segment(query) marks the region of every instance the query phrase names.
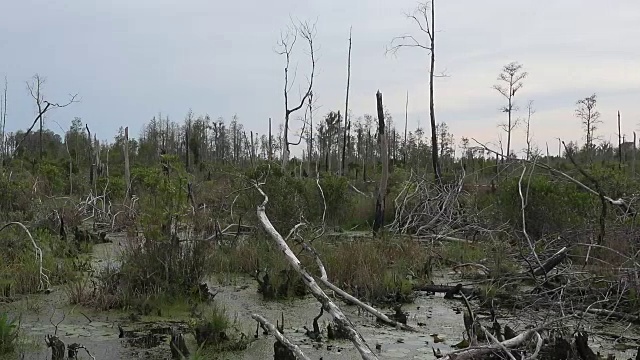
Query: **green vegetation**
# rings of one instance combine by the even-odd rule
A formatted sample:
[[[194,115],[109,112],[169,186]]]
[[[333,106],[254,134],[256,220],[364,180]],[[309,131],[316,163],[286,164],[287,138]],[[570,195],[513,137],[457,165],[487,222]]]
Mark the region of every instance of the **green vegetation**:
[[[8,354],[15,350],[18,337],[18,332],[19,328],[18,319],[12,318],[5,312],[0,312],[0,355]]]
[[[621,159],[606,145],[571,150],[563,157],[537,157],[529,162],[510,159],[502,163],[463,142],[463,158],[455,158],[453,138],[444,123],[438,126],[442,184],[434,182],[429,163],[431,147],[420,129],[408,133],[406,149],[396,140],[390,146],[390,170],[384,215],[386,227],[375,238],[371,232],[382,165],[370,116],[354,123],[346,149],[344,172],[341,176],[340,150],[331,147],[345,127],[333,122],[319,123],[312,160],[293,158],[284,169],[273,155],[281,151],[276,138],[260,137],[250,141],[236,117],[230,123],[190,114],[183,125],[156,117],[144,127],[140,138],[127,140],[122,129],[112,143],[100,143],[91,138],[79,118],[62,137],[50,131],[10,134],[11,145],[24,138],[12,157],[5,154],[0,174],[0,219],[5,222],[19,221],[30,229],[36,246],[42,250],[42,275],[31,242],[21,228],[13,226],[0,230],[0,282],[0,298],[13,298],[43,290],[41,280],[46,276],[51,286],[61,285],[71,304],[102,310],[126,311],[134,319],[156,319],[169,316],[191,321],[190,327],[201,353],[241,349],[248,343],[224,309],[214,302],[203,285],[209,279],[229,280],[239,276],[255,278],[255,287],[266,301],[286,301],[308,295],[307,288],[258,221],[255,207],[263,202],[257,183],[269,199],[265,213],[309,273],[320,275],[315,256],[302,245],[313,246],[324,266],[331,282],[360,299],[384,308],[414,301],[414,289],[431,283],[436,269],[455,270],[455,277],[482,283],[476,287],[482,300],[508,300],[525,277],[539,291],[542,286],[528,275],[539,265],[530,248],[544,260],[563,246],[570,248],[569,259],[594,275],[581,283],[602,292],[621,278],[621,269],[635,268],[638,246],[633,240],[638,221],[633,209],[640,187],[630,153]],[[122,251],[117,263],[93,270],[88,254],[97,242],[108,241],[107,233],[127,234],[118,248]],[[9,351],[15,339],[15,321],[0,317],[1,351]],[[620,309],[635,309],[638,304],[637,285],[625,286],[620,289]],[[130,183],[125,179],[123,144],[129,145]],[[605,199],[605,206],[594,191],[625,200],[624,207]],[[552,286],[567,286],[568,280],[554,276]],[[580,294],[579,290],[568,289],[563,294]],[[391,128],[389,138],[397,139],[396,130]],[[598,300],[598,294],[578,299]],[[463,167],[467,176],[459,179]]]

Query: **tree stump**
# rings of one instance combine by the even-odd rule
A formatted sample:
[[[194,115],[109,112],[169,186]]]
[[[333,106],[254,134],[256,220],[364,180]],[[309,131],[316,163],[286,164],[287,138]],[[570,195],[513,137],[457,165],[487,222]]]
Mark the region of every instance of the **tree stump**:
[[[171,331],[170,349],[172,354],[172,359],[182,360],[189,356],[189,351],[187,347],[183,335],[176,328],[172,328]]]
[[[47,335],[45,340],[47,347],[51,348],[52,352],[51,360],[65,360],[65,345],[57,336],[53,336]]]

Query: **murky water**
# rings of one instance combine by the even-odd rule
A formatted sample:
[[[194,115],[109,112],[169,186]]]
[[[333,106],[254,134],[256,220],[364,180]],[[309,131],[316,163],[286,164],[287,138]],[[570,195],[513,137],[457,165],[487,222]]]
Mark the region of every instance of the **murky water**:
[[[36,295],[8,304],[0,304],[0,308],[22,317],[21,326],[27,340],[20,350],[25,359],[50,359],[50,351],[44,345],[45,336],[56,333],[65,344],[78,343],[86,346],[97,359],[170,359],[167,335],[158,330],[145,329],[145,316],[133,323],[126,312],[98,312],[68,305],[68,299],[63,287],[58,287],[49,295]],[[357,307],[345,305],[336,301],[381,359],[435,359],[432,348],[446,352],[463,339],[462,303],[458,300],[446,300],[440,295],[418,296],[414,304],[404,306],[403,310],[409,313],[408,324],[420,329],[417,334],[376,324],[375,318],[360,312]],[[306,336],[304,327],[312,328],[312,320],[319,312],[320,307],[317,301],[310,296],[295,300],[275,302],[265,302],[257,292],[255,280],[242,276],[223,276],[224,283],[218,282],[219,277],[213,277],[207,281],[211,288],[219,292],[215,299],[217,303],[225,307],[229,315],[237,320],[238,329],[253,339],[257,323],[251,319],[251,313],[257,313],[265,317],[275,324],[284,313],[285,335],[300,347],[310,358],[337,359],[360,359],[359,354],[347,340],[315,342]],[[619,360],[635,357],[635,350],[625,348],[622,344],[636,345],[640,332],[639,327],[613,321],[606,322],[601,319],[592,318],[587,325],[589,330],[600,335],[595,337],[591,348],[604,354],[615,353]],[[274,337],[262,335],[261,329],[258,337],[245,351],[223,355],[223,359],[269,359],[273,357]],[[96,245],[93,252],[95,269],[116,265],[124,235],[116,234],[109,236],[113,243]],[[526,313],[506,317],[500,321],[520,330],[532,322]],[[132,329],[139,332],[135,340],[120,337],[119,324],[127,331]],[[453,281],[448,274],[442,274],[436,282],[445,284]],[[331,319],[326,313],[319,321],[321,328],[325,328]],[[615,344],[612,336],[626,336]],[[85,353],[80,353],[79,359],[90,359]],[[156,324],[159,329],[167,324]],[[380,351],[375,350],[377,344]]]

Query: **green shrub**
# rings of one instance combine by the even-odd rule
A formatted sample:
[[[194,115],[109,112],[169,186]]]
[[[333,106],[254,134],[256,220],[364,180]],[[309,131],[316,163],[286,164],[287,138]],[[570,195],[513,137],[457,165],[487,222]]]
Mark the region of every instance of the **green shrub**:
[[[585,223],[592,219],[595,211],[599,211],[596,203],[598,199],[591,194],[577,189],[575,184],[566,182],[540,175],[533,175],[529,182],[526,176],[522,182],[522,189],[523,195],[527,196],[527,204],[525,210],[525,218],[528,234],[537,239],[546,234],[560,232]],[[521,198],[519,192],[519,178],[511,178],[502,183],[499,188],[497,198],[497,206],[503,220],[509,221],[515,229],[522,229]]]
[[[18,337],[18,322],[16,318],[11,319],[7,312],[0,312],[0,355],[10,353],[14,351],[16,346],[16,342]]]

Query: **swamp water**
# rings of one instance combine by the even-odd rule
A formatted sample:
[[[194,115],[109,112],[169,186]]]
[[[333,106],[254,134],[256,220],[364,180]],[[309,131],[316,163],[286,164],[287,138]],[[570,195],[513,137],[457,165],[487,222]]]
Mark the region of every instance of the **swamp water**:
[[[35,295],[7,304],[0,304],[0,310],[8,310],[10,314],[21,316],[22,339],[18,359],[50,360],[51,352],[45,345],[45,336],[56,334],[65,344],[78,343],[85,346],[96,359],[170,359],[169,332],[171,327],[186,328],[185,322],[154,316],[144,316],[134,319],[126,312],[98,312],[70,305],[63,287],[56,287],[52,293]],[[380,359],[435,359],[432,348],[445,353],[453,350],[453,346],[463,339],[464,328],[462,318],[463,303],[458,300],[447,300],[440,295],[418,295],[414,304],[406,305],[401,309],[409,313],[407,323],[419,329],[417,334],[376,324],[375,318],[341,302],[335,301],[354,324]],[[312,359],[360,359],[359,354],[347,340],[326,341],[326,331],[321,342],[313,341],[305,335],[305,326],[311,330],[313,318],[319,313],[320,305],[311,295],[301,299],[266,303],[257,292],[255,281],[249,277],[226,275],[223,284],[212,278],[207,282],[213,292],[218,292],[214,300],[226,309],[228,315],[237,321],[236,327],[253,340],[257,324],[251,317],[252,312],[260,314],[274,324],[284,315],[284,334],[295,343]],[[627,359],[635,357],[634,347],[640,344],[640,328],[634,325],[590,317],[587,326],[588,330],[599,335],[591,336],[590,347],[603,354],[615,354],[617,359]],[[221,354],[216,358],[233,360],[250,359],[273,359],[273,337],[263,335],[260,329],[258,339],[250,343],[245,351]],[[93,266],[96,270],[102,267],[117,265],[118,252],[124,240],[124,235],[112,234],[109,238],[113,243],[94,245]],[[502,325],[508,324],[521,332],[535,316],[525,313],[499,318]],[[435,283],[456,284],[446,273],[439,279]],[[326,313],[318,321],[322,330],[329,323],[330,317]],[[186,336],[191,352],[195,352],[195,343],[191,334]],[[91,359],[82,350],[77,359]],[[612,337],[622,335],[615,343]],[[374,350],[380,344],[380,351]]]

